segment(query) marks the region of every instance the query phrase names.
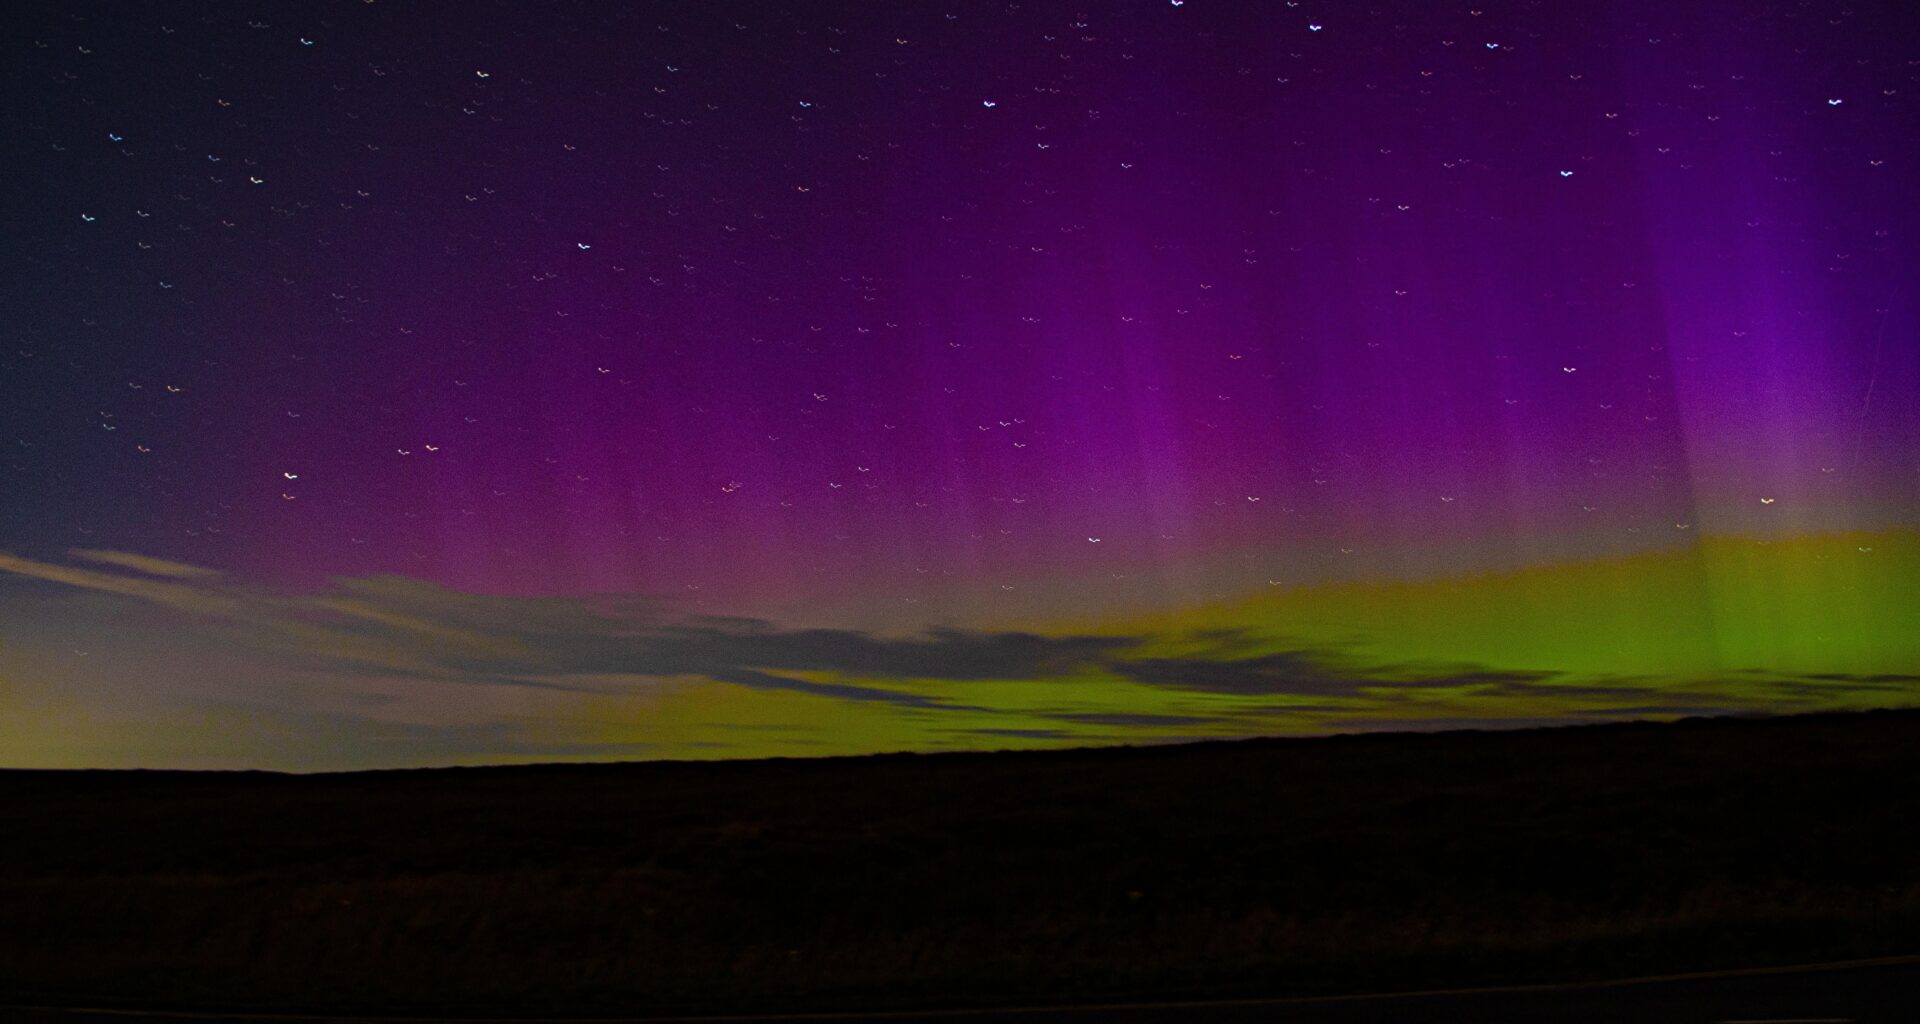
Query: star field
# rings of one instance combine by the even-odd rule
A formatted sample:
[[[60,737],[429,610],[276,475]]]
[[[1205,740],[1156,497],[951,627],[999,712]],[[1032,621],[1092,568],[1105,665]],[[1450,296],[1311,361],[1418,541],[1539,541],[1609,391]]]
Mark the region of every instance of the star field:
[[[1920,349],[1914,290],[1920,32],[1896,4],[1281,3],[520,5],[305,1],[280,5],[41,5],[8,40],[4,205],[10,241],[0,320],[0,586],[0,676],[38,707],[100,708],[124,685],[158,706],[336,729],[303,763],[380,762],[356,728],[450,728],[448,714],[462,679],[593,676],[596,703],[454,715],[489,738],[391,756],[471,758],[560,749],[743,756],[785,748],[706,735],[755,721],[830,750],[1118,739],[1363,727],[1367,719],[1557,719],[1599,706],[1525,703],[1537,683],[1667,679],[1693,696],[1607,706],[1782,710],[1801,698],[1745,689],[1739,673],[1911,676],[1920,656],[1899,634],[1920,611],[1911,539],[1920,474]],[[1575,581],[1551,651],[1426,627],[1531,573]],[[956,678],[850,651],[907,636],[1126,642]],[[1330,709],[1282,719],[1164,701],[1164,688],[1213,693],[1146,655],[1186,671],[1288,654],[1252,677]],[[223,683],[104,683],[80,697],[70,660],[117,646],[184,667],[216,648],[239,658]],[[732,660],[660,655],[665,624],[817,639],[836,652]],[[1449,680],[1456,703],[1393,710],[1321,699],[1409,676]],[[522,637],[511,671],[409,650],[470,630]],[[244,678],[284,671],[348,674],[313,687],[361,698],[226,696]],[[90,604],[52,619],[22,610],[51,594],[188,615],[173,649],[143,650],[176,628]],[[360,658],[341,636],[292,628],[337,617],[415,632]],[[40,736],[31,758],[96,758],[113,744]],[[607,705],[683,686],[692,712]],[[775,691],[821,701],[818,712],[731,704]],[[1825,616],[1853,607],[1875,629],[1840,640]],[[619,656],[574,658],[529,635],[558,635]],[[1356,586],[1367,596],[1309,630],[1310,615]],[[901,717],[854,726],[827,709],[855,705]],[[1681,635],[1633,610],[1680,602]]]

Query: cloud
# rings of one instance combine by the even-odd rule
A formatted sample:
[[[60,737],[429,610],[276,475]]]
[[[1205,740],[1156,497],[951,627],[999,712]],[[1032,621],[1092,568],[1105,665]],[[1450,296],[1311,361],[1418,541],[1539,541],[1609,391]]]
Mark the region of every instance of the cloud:
[[[1478,665],[1356,664],[1348,657],[1321,648],[1271,652],[1251,657],[1222,659],[1201,655],[1116,661],[1110,666],[1113,671],[1134,681],[1171,689],[1239,696],[1354,696],[1370,690],[1472,688],[1488,695],[1508,696],[1549,691],[1563,695],[1616,696],[1625,688],[1543,685],[1562,673],[1532,670],[1494,670]]]
[[[236,614],[242,610],[242,606],[215,590],[181,582],[166,582],[147,578],[122,575],[35,561],[0,552],[0,571],[35,580],[138,599],[189,613],[217,616]]]
[[[648,639],[653,657],[698,663],[710,661],[723,651],[727,660],[799,670],[817,670],[886,678],[930,678],[965,680],[1070,676],[1140,642],[1133,638],[1104,636],[1045,637],[1021,632],[979,633],[937,628],[920,637],[886,638],[849,630],[781,631],[762,621],[733,619],[724,626],[676,626],[662,629]]]
[[[602,693],[678,679],[699,679],[912,709],[993,713],[996,709],[957,698],[971,681],[1113,679],[1167,692],[1222,697],[1333,697],[1356,703],[1223,709],[1223,714],[1340,714],[1390,704],[1395,694],[1457,689],[1485,698],[1559,697],[1646,703],[1643,683],[1572,684],[1551,670],[1499,670],[1475,664],[1364,664],[1348,653],[1327,647],[1258,651],[1275,642],[1241,629],[1199,630],[1178,637],[1066,635],[933,629],[915,636],[886,636],[848,629],[784,629],[761,619],[716,616],[673,618],[658,603],[469,594],[399,575],[345,579],[323,594],[289,595],[258,591],[207,570],[121,552],[79,551],[76,557],[141,575],[82,569],[0,555],[0,571],[157,605],[210,622],[225,642],[272,658],[283,666],[544,690]],[[1138,727],[1203,724],[1224,720],[1219,715],[1090,709],[1030,711],[1056,720]],[[1138,651],[1173,641],[1189,649],[1180,657],[1142,657]],[[928,684],[945,684],[946,696],[927,695]]]
[[[821,683],[751,669],[731,667],[713,667],[693,674],[716,680],[754,688],[793,691],[846,700],[882,702],[917,708],[935,708],[987,712],[993,709],[970,705],[955,704],[936,698],[878,688],[847,684]]]
[[[1652,715],[1714,716],[1720,716],[1736,713],[1723,706],[1675,704],[1653,704],[1596,709],[1580,712],[1585,715],[1612,717],[1634,717]]]
[[[887,637],[851,630],[783,629],[759,619],[711,617],[670,620],[651,602],[593,602],[566,598],[478,595],[449,590],[425,581],[391,576],[341,580],[330,593],[285,596],[249,588],[208,571],[119,552],[75,552],[89,561],[171,577],[165,581],[0,556],[0,572],[156,604],[222,629],[225,638],[288,664],[318,671],[369,670],[389,675],[540,689],[603,692],[613,680],[643,681],[691,677],[853,701],[890,703],[905,708],[992,712],[990,708],[856,681],[1038,679],[1069,676],[1101,665],[1139,640],[1104,636],[1043,636],[1022,632],[973,632],[935,629],[919,636]]]
[[[1284,651],[1253,657],[1223,660],[1194,656],[1178,658],[1145,658],[1114,663],[1110,669],[1126,678],[1153,686],[1220,694],[1245,695],[1299,694],[1306,695],[1349,694],[1359,683],[1350,675],[1339,671],[1322,653],[1311,651]]]
[[[1428,718],[1403,717],[1360,716],[1343,720],[1339,724],[1342,731],[1359,732],[1420,732],[1557,727],[1592,724],[1590,720],[1576,716],[1486,717],[1440,716]]]
[[[994,728],[960,730],[967,734],[974,735],[1040,739],[1063,739],[1076,738],[1078,734],[1069,731],[1057,729]]]
[[[119,551],[91,549],[73,549],[69,551],[72,556],[97,563],[111,565],[154,576],[185,579],[204,579],[221,575],[216,571],[196,566]]]
[[[1108,712],[1089,712],[1085,713],[1056,713],[1045,716],[1055,719],[1090,724],[1125,726],[1158,726],[1212,723],[1226,720],[1219,716],[1204,716],[1140,713]]]
[[[1177,741],[1232,728],[1245,732],[1512,727],[1657,715],[1735,713],[1883,701],[1914,690],[1915,675],[1731,672],[1717,679],[1573,675],[1550,668],[1492,666],[1467,662],[1371,661],[1358,646],[1311,645],[1244,628],[1092,636],[940,629],[902,636],[848,629],[788,628],[755,618],[681,615],[651,599],[481,596],[398,575],[342,579],[322,593],[275,593],[205,569],[121,552],[73,551],[78,566],[0,555],[0,603],[0,629],[40,638],[45,652],[32,671],[78,695],[114,656],[126,697],[191,705],[219,695],[377,721],[411,720],[349,732],[361,746],[409,745],[451,756],[618,753],[621,747],[594,747],[591,710],[632,699],[666,699],[689,683],[714,683],[837,701],[838,712],[787,725],[695,718],[696,729],[780,729],[785,744],[830,743],[837,725],[864,712],[861,743],[898,735],[906,748],[943,733],[1045,740],[1093,739],[1072,727],[1108,727],[1111,742]],[[521,706],[558,712],[559,732],[525,741]],[[635,731],[679,750],[696,738],[642,728]],[[163,685],[152,683],[162,649],[169,660]]]
[[[1920,683],[1920,675],[1891,673],[1875,674],[1818,673],[1802,676],[1803,679],[1842,684],[1859,689],[1909,689],[1912,684]]]
[[[1778,675],[1744,680],[1739,684],[1744,691],[1767,693],[1767,703],[1774,705],[1821,704],[1852,698],[1883,701],[1896,696],[1915,696],[1920,676],[1893,674],[1818,673],[1802,675]]]

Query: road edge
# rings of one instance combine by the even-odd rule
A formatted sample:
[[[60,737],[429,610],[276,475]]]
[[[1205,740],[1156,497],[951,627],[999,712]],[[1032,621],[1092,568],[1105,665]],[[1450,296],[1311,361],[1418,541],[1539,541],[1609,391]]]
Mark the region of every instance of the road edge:
[[[731,1022],[764,1022],[883,1019],[935,1019],[986,1014],[1025,1015],[1116,1010],[1191,1009],[1301,1005],[1496,994],[1569,992],[1643,985],[1920,964],[1920,953],[1837,961],[1691,972],[1588,981],[1399,991],[1339,995],[1132,1002],[908,1010],[877,1010],[783,1014],[531,1018],[509,1017],[356,1016],[337,1014],[271,1014],[74,1006],[0,1005],[0,1015],[35,1013],[54,1016],[82,1014],[140,1020],[198,1020],[292,1024],[576,1024],[727,1024]]]

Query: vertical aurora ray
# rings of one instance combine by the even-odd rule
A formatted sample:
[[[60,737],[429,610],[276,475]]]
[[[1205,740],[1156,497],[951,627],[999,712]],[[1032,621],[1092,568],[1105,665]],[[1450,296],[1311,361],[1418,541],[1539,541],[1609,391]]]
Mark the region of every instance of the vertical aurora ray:
[[[6,209],[18,240],[0,359],[0,608],[1,700],[62,706],[95,752],[127,741],[106,709],[121,689],[180,714],[189,749],[251,720],[332,736],[362,762],[414,743],[419,757],[817,752],[1373,728],[1384,722],[1573,719],[1657,708],[1751,711],[1906,702],[1914,689],[1920,366],[1912,244],[1920,153],[1911,15],[1886,7],[1823,15],[1751,4],[1313,10],[1194,2],[1084,13],[1046,2],[1005,11],[592,9],[286,8],[271,32],[217,14],[191,28],[92,8],[38,19],[14,66]],[[945,676],[913,636],[1006,654],[1005,671]],[[980,630],[1127,641],[1049,661]],[[180,665],[228,651],[206,692],[111,653]],[[759,662],[686,649],[708,624]],[[460,716],[459,680],[505,688]]]

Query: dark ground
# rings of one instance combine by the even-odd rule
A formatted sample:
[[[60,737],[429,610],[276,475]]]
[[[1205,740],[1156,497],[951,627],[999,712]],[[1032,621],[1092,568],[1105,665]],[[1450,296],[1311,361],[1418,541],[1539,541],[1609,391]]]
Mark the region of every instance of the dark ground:
[[[600,1021],[595,1024],[689,1024],[729,1020],[787,1024],[1183,1024],[1535,1024],[1621,1024],[1909,1024],[1920,1015],[1920,964],[1911,958],[1899,963],[1867,962],[1838,968],[1581,986],[1332,998],[1290,1002],[1196,1003],[1068,1008],[984,1010],[933,1014],[885,1014],[838,1017],[656,1018]],[[305,1017],[252,1018],[0,1007],[0,1020],[8,1024],[415,1024],[405,1019]],[[489,1020],[449,1021],[449,1024],[497,1024]]]
[[[1510,732],[1379,735],[1048,752],[427,770],[296,776],[262,773],[0,772],[0,1003],[378,1014],[567,1015],[830,1010],[1294,995],[1572,980],[1920,952],[1920,711],[1747,720],[1697,720]]]

